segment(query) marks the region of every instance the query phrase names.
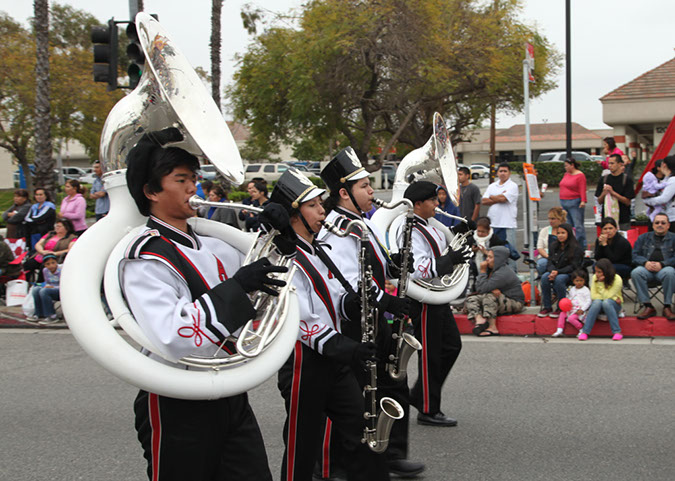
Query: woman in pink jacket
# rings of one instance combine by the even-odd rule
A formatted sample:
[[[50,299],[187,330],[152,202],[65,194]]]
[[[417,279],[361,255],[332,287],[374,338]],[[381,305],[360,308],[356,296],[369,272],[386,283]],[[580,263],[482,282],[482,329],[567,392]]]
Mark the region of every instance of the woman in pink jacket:
[[[70,220],[73,224],[75,230],[75,234],[79,236],[87,229],[87,225],[85,221],[86,213],[86,201],[82,194],[84,191],[79,182],[79,181],[70,179],[65,182],[64,189],[66,195],[63,199],[60,208],[59,216]]]

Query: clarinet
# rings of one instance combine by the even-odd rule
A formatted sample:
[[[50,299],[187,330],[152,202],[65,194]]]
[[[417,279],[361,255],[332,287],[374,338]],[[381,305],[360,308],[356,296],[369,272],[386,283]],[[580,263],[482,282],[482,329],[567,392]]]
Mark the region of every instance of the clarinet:
[[[380,400],[378,414],[377,387],[377,362],[369,360],[366,363],[366,371],[368,375],[368,384],[363,388],[366,401],[364,416],[366,423],[361,441],[369,447],[374,453],[383,453],[388,447],[390,432],[395,421],[403,417],[404,411],[398,402],[391,398],[385,397]],[[359,264],[359,292],[361,304],[361,343],[375,342],[377,333],[376,325],[378,313],[376,307],[371,304],[370,293],[373,283],[372,279],[373,271],[367,260],[367,250],[369,242],[368,226],[361,220],[351,220],[343,231],[328,222],[323,223],[324,227],[331,233],[340,237],[345,237],[357,227],[361,228],[360,239]]]

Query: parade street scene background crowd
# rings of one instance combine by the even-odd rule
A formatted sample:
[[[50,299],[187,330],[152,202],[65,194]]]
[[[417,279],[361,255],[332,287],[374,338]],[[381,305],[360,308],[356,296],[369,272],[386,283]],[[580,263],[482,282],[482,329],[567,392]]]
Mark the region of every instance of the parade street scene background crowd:
[[[675,57],[655,58],[634,75],[618,75],[600,87],[603,128],[585,128],[566,112],[542,119],[535,102],[561,90],[570,100],[577,90],[561,78],[575,56],[547,38],[548,30],[525,16],[532,2],[366,2],[325,0],[289,6],[287,14],[257,2],[236,7],[213,0],[207,18],[174,24],[175,5],[138,0],[90,13],[76,1],[36,0],[27,12],[0,2],[0,169],[7,174],[0,189],[0,343],[8,379],[4,399],[2,479],[298,480],[485,479],[673,479],[675,327],[675,155]],[[210,70],[194,64],[189,40],[173,31],[210,29]],[[238,51],[233,72],[221,69],[231,18],[250,42]],[[525,117],[506,129],[504,115]]]

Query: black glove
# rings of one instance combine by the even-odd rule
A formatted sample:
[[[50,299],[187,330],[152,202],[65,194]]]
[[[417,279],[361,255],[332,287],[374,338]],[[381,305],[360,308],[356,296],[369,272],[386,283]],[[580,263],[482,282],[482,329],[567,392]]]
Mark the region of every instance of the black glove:
[[[382,298],[379,302],[378,306],[383,312],[388,312],[396,317],[400,317],[407,316],[410,311],[410,300],[406,298],[401,298],[384,293]]]
[[[377,348],[374,342],[370,342],[361,343],[357,345],[353,352],[353,362],[358,364],[365,368],[367,361],[377,361],[376,355],[377,353]]]
[[[285,233],[290,229],[290,217],[286,209],[279,204],[272,202],[267,202],[258,217],[259,222],[265,229],[269,233],[273,228],[280,232]]]
[[[237,281],[246,292],[250,292],[260,290],[270,295],[278,296],[278,292],[267,286],[277,286],[282,287],[286,285],[285,281],[269,277],[268,274],[273,273],[282,273],[288,271],[288,267],[272,265],[267,258],[263,257],[257,261],[248,265],[241,267],[235,274],[232,279]]]
[[[464,247],[456,251],[451,251],[444,255],[436,258],[436,265],[437,275],[442,276],[452,272],[454,266],[465,262],[470,259],[472,254],[467,247]]]
[[[280,253],[284,256],[295,256],[296,252],[297,252],[296,247],[297,237],[295,231],[289,227],[286,232],[278,234],[274,237],[273,242],[277,248]]]
[[[403,254],[399,252],[391,255],[391,261],[389,264],[389,271],[392,278],[400,278],[402,261],[403,261]],[[411,251],[409,255],[408,272],[410,273],[414,273],[414,257]]]
[[[475,222],[471,220],[464,219],[468,222],[461,222],[457,225],[453,226],[450,230],[457,235],[465,233],[471,230],[475,230],[476,226]]]
[[[349,321],[356,322],[360,322],[361,312],[361,302],[360,295],[355,292],[349,292],[343,299],[342,305],[343,307],[343,314]]]

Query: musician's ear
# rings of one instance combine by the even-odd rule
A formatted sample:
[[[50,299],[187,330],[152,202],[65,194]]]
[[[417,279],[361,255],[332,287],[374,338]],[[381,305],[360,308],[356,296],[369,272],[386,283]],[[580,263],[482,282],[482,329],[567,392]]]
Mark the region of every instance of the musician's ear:
[[[339,195],[341,199],[346,200],[351,200],[348,192],[346,188],[344,187],[342,187],[338,192]]]

